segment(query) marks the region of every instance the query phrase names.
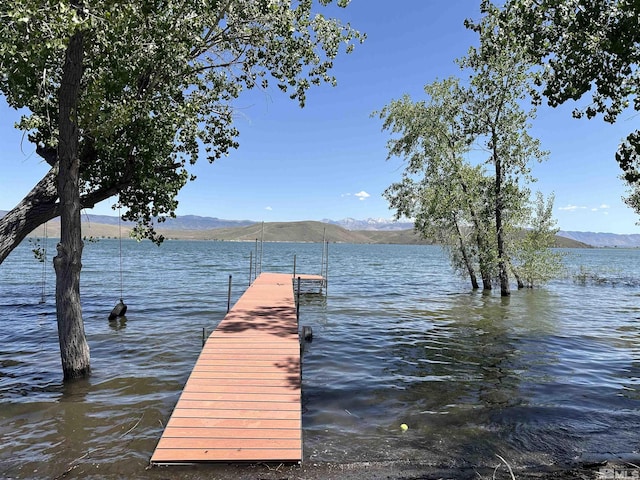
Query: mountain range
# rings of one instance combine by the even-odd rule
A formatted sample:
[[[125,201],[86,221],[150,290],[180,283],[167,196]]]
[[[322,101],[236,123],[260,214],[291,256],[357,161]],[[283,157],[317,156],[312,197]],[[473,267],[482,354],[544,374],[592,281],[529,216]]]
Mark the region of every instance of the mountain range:
[[[222,229],[244,227],[261,223],[249,220],[228,220],[216,218],[191,215],[187,215],[168,219],[157,226],[161,229],[172,230],[199,230]],[[640,247],[640,234],[619,234],[595,232],[561,231],[557,235],[562,237],[594,247],[608,247],[631,248]],[[340,220],[323,219],[321,223],[338,226],[350,231],[383,232],[397,232],[413,229],[413,223],[396,221],[382,218],[370,218],[362,220],[351,218],[347,218]],[[98,215],[88,215],[89,221],[96,223],[118,225],[118,217]]]
[[[310,233],[304,233],[303,224],[306,224],[306,230],[312,231],[329,226],[336,226],[339,230],[330,230],[332,241],[378,243],[424,243],[412,232],[413,224],[409,222],[402,222],[379,218],[371,218],[363,220],[346,218],[341,220],[324,219],[320,222],[311,221],[305,222],[273,222],[267,223],[269,234],[264,239],[281,240],[285,224],[289,234],[295,235],[294,241],[320,241],[316,239],[310,239]],[[218,239],[226,240],[256,238],[256,229],[261,230],[262,223],[249,220],[231,220],[192,215],[185,215],[169,219],[157,225],[157,230],[169,238]],[[598,247],[640,248],[640,234],[619,234],[595,232],[559,231],[558,236],[589,246]],[[94,236],[113,236],[117,234],[117,229],[101,228],[100,226],[121,227],[126,234],[134,225],[130,222],[120,222],[117,216],[86,214],[83,217],[83,223],[96,233],[89,233]],[[344,230],[352,233],[348,235],[337,231]],[[212,231],[205,235],[204,231],[216,230],[215,235]],[[7,211],[0,211],[1,218]]]
[[[630,248],[635,248],[640,247],[640,234],[618,234],[598,232],[599,233],[589,232],[567,231],[559,231],[557,235],[583,243],[595,247],[607,247]]]
[[[214,217],[207,217],[192,215],[185,215],[174,218],[169,218],[164,222],[158,224],[158,228],[170,230],[207,230],[211,229],[243,227],[261,223],[249,220],[227,220]],[[399,222],[387,219],[378,218],[378,219],[371,218],[364,220],[359,220],[351,218],[346,218],[341,220],[322,219],[320,223],[325,223],[331,225],[336,225],[351,231],[396,231],[413,229],[413,223],[409,222]],[[90,222],[109,225],[118,225],[118,217],[102,215],[96,215],[90,214],[85,217]]]

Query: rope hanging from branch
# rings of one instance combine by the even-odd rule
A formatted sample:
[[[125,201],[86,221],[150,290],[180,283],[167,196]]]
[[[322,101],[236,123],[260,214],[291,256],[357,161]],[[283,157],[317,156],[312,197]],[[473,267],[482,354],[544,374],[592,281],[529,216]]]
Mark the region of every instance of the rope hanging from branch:
[[[113,320],[119,317],[122,317],[126,314],[127,308],[123,301],[123,265],[122,242],[121,213],[121,208],[119,203],[118,206],[118,216],[119,238],[119,263],[120,285],[120,298],[119,303],[116,304],[109,316],[109,320]]]

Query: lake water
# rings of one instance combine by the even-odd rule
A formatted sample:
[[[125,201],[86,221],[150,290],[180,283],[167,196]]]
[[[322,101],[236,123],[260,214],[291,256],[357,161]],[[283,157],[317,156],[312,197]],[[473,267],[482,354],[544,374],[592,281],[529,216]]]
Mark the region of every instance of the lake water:
[[[313,326],[314,341],[306,345],[303,360],[303,418],[305,463],[342,463],[410,460],[436,466],[458,467],[494,464],[497,453],[516,466],[569,465],[607,459],[639,463],[640,443],[640,250],[569,250],[565,259],[567,275],[542,289],[515,292],[507,299],[471,291],[467,281],[452,274],[447,258],[439,247],[331,244],[328,295],[303,295],[300,324]],[[129,308],[126,318],[111,322],[106,319],[121,295],[117,240],[103,240],[85,245],[82,276],[82,302],[93,372],[89,380],[62,384],[54,301],[55,280],[49,257],[45,271],[25,241],[0,268],[0,478],[151,478],[155,472],[144,470],[201,348],[203,327],[210,332],[226,312],[229,274],[233,276],[232,303],[241,295],[248,284],[251,243],[167,241],[159,248],[147,242],[123,241],[123,297]],[[292,272],[295,254],[299,273],[320,273],[322,249],[318,244],[268,243],[263,246],[262,271]],[[180,478],[178,469],[170,477]]]

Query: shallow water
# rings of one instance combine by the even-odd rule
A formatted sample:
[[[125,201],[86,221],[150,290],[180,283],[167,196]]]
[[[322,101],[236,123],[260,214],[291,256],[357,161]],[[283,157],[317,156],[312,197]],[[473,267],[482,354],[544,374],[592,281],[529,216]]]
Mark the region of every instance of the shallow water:
[[[514,292],[509,299],[471,292],[467,283],[453,274],[445,256],[437,246],[330,245],[328,296],[306,295],[301,300],[301,324],[313,326],[314,341],[306,345],[303,361],[303,417],[305,462],[343,462],[412,460],[452,466],[482,464],[499,454],[520,465],[563,464],[618,458],[637,462],[640,452],[640,250],[573,250],[565,257],[567,275],[541,290]],[[61,381],[53,292],[55,278],[51,267],[44,270],[45,303],[41,303],[43,269],[26,241],[0,268],[0,477],[15,478],[120,478],[144,478],[153,474],[144,470],[201,348],[203,328],[210,332],[226,312],[229,275],[233,275],[232,304],[249,283],[249,259],[253,243],[167,241],[160,249],[149,243],[123,242],[123,297],[129,308],[126,318],[111,323],[106,318],[121,295],[117,240],[86,243],[82,276],[82,302],[93,372],[89,379],[65,385]],[[263,245],[262,271],[292,271],[295,254],[298,272],[320,273],[321,245],[276,243]]]

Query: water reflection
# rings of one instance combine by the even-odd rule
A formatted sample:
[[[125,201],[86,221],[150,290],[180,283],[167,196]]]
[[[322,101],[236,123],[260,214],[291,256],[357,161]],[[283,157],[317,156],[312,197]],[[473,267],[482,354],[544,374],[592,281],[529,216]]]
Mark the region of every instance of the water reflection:
[[[126,328],[127,322],[127,317],[125,316],[121,316],[114,319],[107,321],[109,322],[109,326],[112,330],[116,331],[123,330]]]

